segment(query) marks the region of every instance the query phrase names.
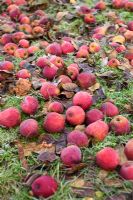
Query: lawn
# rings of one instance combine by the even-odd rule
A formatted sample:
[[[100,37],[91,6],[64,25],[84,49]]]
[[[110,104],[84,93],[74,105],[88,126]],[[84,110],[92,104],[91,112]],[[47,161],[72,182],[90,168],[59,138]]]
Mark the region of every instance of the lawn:
[[[85,0],[82,2],[77,0],[64,3],[59,3],[55,0],[54,3],[50,3],[48,7],[44,6],[44,2],[42,1],[40,8],[47,14],[49,20],[52,21],[50,26],[47,31],[40,36],[28,37],[31,46],[39,46],[38,50],[24,59],[9,55],[8,53],[3,51],[3,47],[1,44],[0,61],[1,64],[4,60],[8,60],[14,63],[14,69],[12,73],[5,72],[12,82],[1,79],[0,88],[0,111],[10,107],[14,107],[20,110],[22,121],[32,117],[39,123],[39,136],[36,138],[27,138],[22,136],[19,131],[19,126],[11,128],[0,127],[0,200],[36,200],[39,198],[33,197],[31,190],[31,183],[28,182],[28,176],[33,176],[33,174],[48,174],[54,177],[58,183],[58,189],[54,196],[47,198],[53,200],[74,200],[78,199],[85,200],[119,200],[132,199],[132,182],[122,178],[119,173],[121,165],[127,160],[123,152],[124,146],[129,140],[133,138],[133,65],[125,58],[125,54],[131,46],[133,52],[132,42],[133,38],[121,43],[125,46],[126,51],[118,53],[114,49],[110,44],[110,38],[124,34],[119,27],[127,27],[126,25],[129,21],[133,21],[133,12],[124,8],[118,9],[113,7],[111,1],[105,1],[106,5],[106,9],[101,11],[97,10],[92,11],[97,21],[91,24],[84,22],[83,16],[78,13],[77,8],[84,4],[93,8],[97,1]],[[80,71],[92,72],[96,75],[97,84],[84,90],[90,93],[93,97],[93,104],[90,108],[100,108],[103,102],[110,101],[114,103],[119,108],[119,113],[130,121],[131,127],[130,133],[116,136],[115,132],[110,130],[108,134],[103,141],[98,141],[91,137],[88,147],[81,147],[82,157],[82,162],[76,166],[67,168],[63,164],[60,159],[59,146],[62,150],[66,145],[66,134],[74,129],[68,122],[63,133],[48,134],[43,128],[43,123],[47,110],[48,102],[43,98],[38,89],[34,89],[32,75],[39,84],[38,80],[43,78],[40,68],[36,66],[37,59],[42,56],[47,56],[44,46],[39,44],[43,41],[50,43],[57,42],[61,42],[63,37],[70,37],[75,48],[74,52],[62,56],[65,64],[65,70],[58,73],[54,79],[49,81],[59,84],[58,76],[67,73],[66,68],[73,63],[77,63],[79,67]],[[31,73],[31,77],[27,79],[32,85],[27,95],[31,95],[37,98],[39,102],[39,108],[36,114],[30,116],[22,112],[20,105],[26,95],[12,93],[10,87],[3,90],[1,86],[5,85],[15,87],[11,73],[15,78],[15,85],[18,80],[15,75],[20,69],[19,65],[22,60],[26,60],[28,64],[24,66]],[[106,171],[102,169],[96,164],[95,157],[98,151],[106,147],[111,147],[115,149],[119,152],[121,163],[112,171]],[[53,145],[51,148],[46,148],[45,151],[49,153],[53,146],[55,158],[51,161],[41,161],[38,156],[43,147],[37,151],[36,147],[30,149],[30,145],[34,143],[36,146],[44,141]],[[80,46],[87,45],[94,41],[100,44],[100,52],[90,53],[86,58],[77,58],[76,54]],[[59,96],[54,99],[61,101],[66,109],[71,102],[74,94],[83,89],[79,85],[77,90],[69,87],[68,91],[64,89]],[[102,39],[97,39],[92,37],[94,29],[99,26],[103,27],[108,25],[108,29]],[[20,7],[21,11],[32,18],[36,9],[36,4],[32,6],[28,5]],[[108,66],[106,59],[110,59],[115,57],[121,64],[115,67]],[[105,116],[104,121],[109,124],[113,117]],[[7,11],[7,5],[3,4],[1,12]],[[26,157],[24,151],[27,147],[30,152]],[[85,130],[85,124],[75,128]],[[114,14],[118,18],[117,22],[113,19]],[[0,75],[3,75],[0,63]],[[5,33],[2,28],[1,35]],[[115,42],[120,45],[120,40]],[[4,18],[9,20],[8,15]],[[120,19],[125,22],[119,23]],[[13,22],[19,25],[18,21]],[[77,85],[76,80],[72,81]],[[62,136],[63,142],[60,141]]]

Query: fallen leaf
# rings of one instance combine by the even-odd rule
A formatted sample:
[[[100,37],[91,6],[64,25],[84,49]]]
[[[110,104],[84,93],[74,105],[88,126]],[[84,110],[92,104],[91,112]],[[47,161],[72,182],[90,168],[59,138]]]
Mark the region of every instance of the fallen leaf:
[[[100,170],[98,174],[98,178],[101,180],[103,180],[107,177],[109,172],[104,170]]]
[[[98,74],[95,74],[99,77],[106,78],[111,78],[112,80],[113,76],[115,79],[116,76],[114,72],[115,71],[108,71],[101,74],[96,73]]]
[[[121,43],[119,44],[124,44],[125,42],[125,37],[121,35],[116,35],[118,36],[114,36],[112,39],[112,42]]]
[[[100,191],[96,191],[95,194],[95,195],[97,199],[101,199],[104,195],[104,193]]]
[[[56,20],[58,21],[61,21],[63,17],[67,15],[68,13],[68,11],[63,11],[65,12],[58,12],[56,16]]]
[[[62,134],[60,138],[55,142],[56,146],[55,145],[56,150],[56,154],[60,154],[63,148],[64,149],[66,147],[67,143],[67,133],[63,133],[65,134]]]
[[[122,144],[120,147],[119,145],[116,149],[119,155],[120,161],[120,165],[121,165],[128,161],[126,156],[124,152],[124,146]]]
[[[54,144],[55,143],[55,139],[53,138],[51,134],[41,134],[38,140],[39,143],[46,142],[48,144]]]
[[[131,200],[133,198],[129,199],[131,198],[127,198],[127,196],[122,194],[118,195],[114,195],[110,197],[107,197],[106,200]]]
[[[23,149],[24,147],[24,155],[26,156],[30,156],[33,152],[39,154],[41,154],[43,152],[55,152],[55,145],[51,144],[51,146],[47,147],[47,144],[44,142],[40,144],[35,143],[37,142],[31,142],[33,143],[29,143],[25,145],[24,145]]]
[[[16,82],[16,86],[11,89],[10,90],[11,93],[16,93],[16,95],[23,96],[27,95],[31,89],[31,82],[29,80],[25,79],[20,79]]]
[[[80,163],[78,164],[77,164],[70,168],[64,169],[66,170],[66,174],[70,174],[69,175],[77,172],[82,169],[86,167],[88,165],[85,163]]]
[[[85,184],[85,183],[84,179],[80,178],[77,178],[77,179],[71,182],[70,185],[71,187],[78,188],[82,188]]]
[[[79,63],[78,65],[80,69],[84,71],[85,72],[94,72],[94,68],[89,66],[88,63]]]
[[[42,175],[40,174],[28,174],[25,178],[24,182],[24,186],[25,184],[26,186],[31,187],[31,186],[35,179],[36,179]]]
[[[70,0],[71,5],[72,4],[76,4],[76,0]]]
[[[73,188],[73,192],[77,198],[81,198],[86,197],[91,199],[88,200],[94,200],[93,197],[95,194],[94,189],[88,188],[89,187],[80,189],[76,188]]]
[[[20,144],[22,143],[18,141],[14,142],[16,143],[18,150],[18,152],[19,158],[22,164],[23,168],[25,168],[27,171],[29,167],[28,166],[27,160],[25,158],[24,149],[22,144]]]
[[[65,98],[70,99],[74,96],[74,92],[64,91],[62,92],[61,92],[59,96],[61,99],[65,97]]]
[[[117,188],[122,186],[122,184],[123,184],[121,179],[117,178],[112,179],[114,178],[110,179],[112,178],[105,178],[104,180],[104,184],[110,187],[117,187]]]
[[[93,92],[100,88],[100,83],[97,83],[93,85],[94,86],[89,87],[89,89],[92,93]]]
[[[38,155],[37,159],[40,161],[45,162],[54,162],[52,161],[56,160],[56,156],[54,152],[42,152],[42,153]]]
[[[62,87],[64,90],[71,92],[75,91],[76,88],[77,90],[78,86],[78,85],[74,83],[65,83],[67,84],[63,84]]]
[[[77,125],[75,128],[75,130],[84,131],[85,129],[85,125]]]
[[[95,103],[100,99],[105,100],[106,98],[106,97],[105,93],[104,88],[100,88],[97,90],[96,91],[95,95],[93,95],[93,104],[97,104]]]

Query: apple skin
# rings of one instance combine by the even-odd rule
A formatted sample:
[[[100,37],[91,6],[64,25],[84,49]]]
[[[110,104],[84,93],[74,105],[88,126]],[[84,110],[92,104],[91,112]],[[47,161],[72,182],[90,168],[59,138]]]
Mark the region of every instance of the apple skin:
[[[0,64],[0,70],[4,70],[11,71],[14,69],[14,64],[12,62],[8,61],[1,61]]]
[[[75,130],[71,132],[67,135],[67,140],[68,144],[73,144],[78,146],[79,147],[87,147],[89,143],[88,137],[87,137],[85,133],[77,130]]]
[[[64,130],[65,126],[65,117],[61,114],[54,112],[49,112],[46,116],[43,123],[44,130],[45,130],[50,133],[60,133]]]
[[[90,108],[93,102],[92,95],[91,95],[88,93],[84,91],[79,91],[81,92],[76,93],[74,96],[72,101],[74,106],[79,106],[83,108],[83,110],[86,110]]]
[[[128,29],[131,31],[133,31],[133,21],[129,21],[131,22],[128,22]]]
[[[124,150],[124,152],[128,160],[133,160],[133,139],[130,139],[126,144]]]
[[[46,175],[43,175],[33,181],[32,185],[31,186],[33,194],[36,197],[42,197],[46,198],[51,196],[56,192],[58,188],[58,184],[54,178],[50,176]]]
[[[77,125],[83,124],[85,119],[85,113],[83,109],[79,106],[73,106],[69,107],[66,111],[66,119],[68,123],[74,126]]]
[[[63,41],[61,45],[62,50],[63,54],[67,54],[72,53],[76,50],[75,49],[71,42],[65,41]]]
[[[105,147],[96,154],[96,162],[99,167],[105,170],[110,171],[114,170],[119,164],[120,162],[120,160],[118,152],[114,149],[110,147]]]
[[[93,14],[89,13],[90,14],[86,14],[84,17],[84,22],[88,24],[92,24],[96,22],[96,20]]]
[[[48,107],[48,111],[51,112],[56,112],[62,114],[64,110],[63,104],[57,101],[53,101],[55,102],[51,102]]]
[[[55,42],[51,44],[49,44],[46,48],[46,53],[49,54],[56,55],[57,56],[61,56],[62,54],[62,49],[60,44]]]
[[[7,128],[11,128],[19,125],[21,121],[21,115],[18,109],[17,109],[13,107],[10,107],[0,112],[0,126],[6,127]]]
[[[131,127],[129,120],[125,117],[121,115],[117,115],[119,116],[116,116],[111,120],[110,125],[111,130],[117,135],[121,135],[129,133],[131,128],[130,125]]]
[[[117,105],[116,107],[113,103],[109,102],[106,102],[102,104],[100,109],[103,113],[105,116],[111,117],[115,116],[119,114],[119,109],[118,111]]]
[[[90,43],[89,48],[89,52],[91,53],[95,53],[99,52],[101,48],[99,44],[95,42],[91,42],[93,43]]]
[[[44,82],[42,85],[41,89],[40,90],[41,95],[43,96],[45,100],[47,100],[51,98],[52,97],[53,98],[59,95],[60,91],[58,87],[53,83],[49,82]]]
[[[26,120],[25,120],[21,122],[19,130],[21,135],[27,138],[32,138],[38,136],[39,129],[38,124],[38,122],[36,120],[32,119],[28,119]]]
[[[25,97],[21,104],[21,108],[23,112],[30,115],[34,115],[37,111],[39,107],[39,103],[37,99],[35,97],[31,96],[27,95],[29,96],[25,96]]]
[[[82,72],[78,75],[77,79],[78,83],[81,88],[88,89],[86,88],[90,87],[96,83],[96,79],[95,75],[89,72]]]
[[[133,162],[131,161],[129,161],[125,163],[121,166],[120,173],[121,177],[125,179],[126,180],[133,180]]]
[[[86,112],[86,120],[85,120],[87,125],[88,125],[94,122],[99,120],[103,120],[104,116],[102,112],[100,110],[96,109],[91,109],[93,110],[88,110],[90,111]]]
[[[109,60],[108,63],[109,68],[110,67],[114,67],[114,68],[119,66],[120,64],[120,62],[115,58],[113,58]]]
[[[65,148],[61,151],[61,160],[64,165],[68,167],[72,167],[73,166],[80,163],[82,158],[82,154],[81,153],[80,148],[75,145],[71,145]]]
[[[85,132],[88,137],[92,137],[97,141],[103,141],[108,134],[109,128],[107,124],[103,121],[101,120],[97,120],[99,121],[96,121],[90,124],[86,127]]]

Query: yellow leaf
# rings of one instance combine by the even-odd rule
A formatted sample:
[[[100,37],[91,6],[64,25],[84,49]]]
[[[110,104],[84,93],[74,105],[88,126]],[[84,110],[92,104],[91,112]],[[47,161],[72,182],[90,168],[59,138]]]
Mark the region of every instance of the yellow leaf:
[[[121,35],[116,35],[118,36],[114,36],[112,39],[112,42],[116,42],[122,44],[126,43],[125,42],[125,37],[124,37]]]
[[[102,198],[104,194],[102,194],[104,193],[100,191],[96,191],[95,193],[96,197],[100,199],[101,198]]]
[[[24,156],[30,156],[33,152],[36,153],[40,154],[40,153],[49,151],[50,152],[55,152],[55,146],[51,144],[51,147],[50,144],[48,148],[47,144],[44,143],[38,144],[36,142],[32,142],[30,143],[29,143],[23,147],[24,149]]]
[[[70,183],[70,185],[71,187],[80,188],[84,186],[85,185],[85,181],[83,179],[79,178]]]
[[[100,83],[97,83],[93,85],[94,86],[89,87],[89,89],[92,93],[93,92],[100,88]]]
[[[71,5],[72,4],[76,4],[76,0],[70,0]]]

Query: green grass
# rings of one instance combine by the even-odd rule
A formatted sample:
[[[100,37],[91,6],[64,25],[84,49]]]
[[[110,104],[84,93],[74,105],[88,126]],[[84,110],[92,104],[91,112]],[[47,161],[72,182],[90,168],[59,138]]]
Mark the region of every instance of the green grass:
[[[40,164],[35,153],[28,157],[27,158],[28,165],[32,168],[34,166],[41,166],[33,172],[37,173],[48,173],[56,178],[59,184],[59,188],[56,194],[49,199],[54,200],[77,200],[75,199],[87,200],[84,198],[76,198],[75,194],[70,186],[70,182],[77,177],[83,177],[86,181],[93,182],[95,194],[94,200],[104,200],[105,198],[114,194],[118,194],[124,192],[131,192],[132,188],[132,184],[125,180],[120,188],[113,186],[110,187],[104,184],[104,183],[98,176],[100,170],[95,163],[95,156],[98,151],[105,147],[109,146],[115,148],[126,143],[131,138],[133,138],[133,130],[129,135],[117,136],[112,132],[110,132],[103,142],[96,143],[93,141],[88,148],[82,148],[83,162],[87,163],[86,167],[75,174],[67,177],[59,157],[52,163],[47,166],[44,164]],[[21,137],[19,133],[19,127],[15,128],[9,129],[0,128],[0,200],[37,200],[36,198],[31,196],[29,192],[31,189],[24,185],[24,178],[28,172],[23,168],[18,156],[18,148],[12,143],[16,140],[19,140],[23,143],[27,144],[32,141],[36,141],[36,139],[30,140]],[[133,115],[126,111],[125,106],[127,104],[133,105],[133,81],[125,78],[123,70],[117,69],[113,69],[107,66],[102,66],[102,62],[101,53],[94,54],[91,54],[87,61],[89,65],[94,66],[98,75],[109,71],[113,71],[114,77],[109,77],[107,80],[99,77],[97,78],[108,99],[112,99],[119,108],[121,114],[127,117],[131,122],[133,128]],[[46,13],[55,19],[57,12],[63,12],[67,10],[76,17],[69,21],[65,20],[65,16],[60,22],[55,22],[58,27],[58,31],[69,33],[75,38],[80,35],[79,32],[80,27],[83,28],[83,18],[76,15],[74,6],[69,4],[56,6],[58,4],[53,4],[46,9]],[[45,132],[42,127],[44,116],[38,117],[46,103],[39,93],[32,90],[29,95],[33,95],[38,98],[40,106],[39,110],[35,117],[38,121],[41,135]],[[5,98],[5,103],[0,109],[4,109],[10,107],[17,107],[20,111],[20,104],[23,98],[21,97],[6,95]],[[106,15],[109,10],[109,8],[103,12],[98,12],[96,15],[97,22],[101,25],[107,22]],[[119,10],[117,12],[120,16],[120,17],[126,21],[133,20],[132,13],[127,11]],[[66,67],[74,62],[75,56],[73,53],[63,57]],[[46,55],[45,54],[44,50],[40,50],[33,55],[33,60],[36,61],[38,57]],[[21,59],[15,58],[13,61],[16,71],[18,70]],[[119,176],[116,171],[108,173],[108,178],[118,178]],[[87,44],[94,39],[91,38],[87,38],[85,34],[89,31],[87,29],[83,37],[84,43]],[[90,0],[84,0],[83,4],[86,4],[90,7],[94,5],[94,1]],[[110,49],[107,44],[105,45],[101,44],[102,47],[107,54]],[[103,101],[99,100],[95,106],[95,107],[99,108]],[[22,120],[28,119],[30,117],[25,114],[22,114]],[[123,54],[118,54],[117,58],[121,61],[123,58]],[[61,135],[56,134],[52,137],[57,140]],[[0,61],[5,60],[5,55],[0,55]],[[34,40],[31,45],[38,45],[38,41]],[[105,121],[109,123],[111,119],[106,117]],[[119,84],[123,87],[121,89],[117,88]],[[54,35],[55,33],[52,28],[50,31]],[[83,41],[77,40],[78,44],[79,44]],[[45,39],[50,42],[47,36]],[[81,1],[78,1],[80,6]],[[113,82],[110,82],[111,78]],[[125,86],[125,82],[128,84]]]

